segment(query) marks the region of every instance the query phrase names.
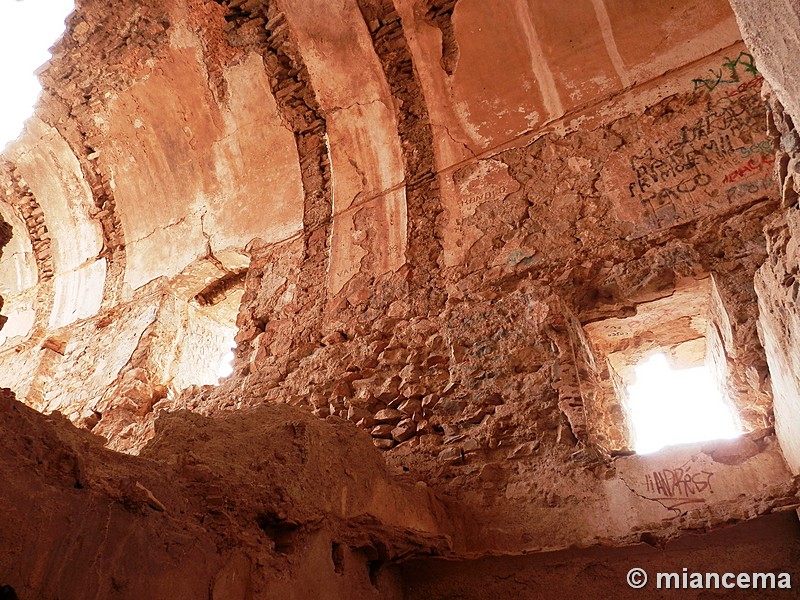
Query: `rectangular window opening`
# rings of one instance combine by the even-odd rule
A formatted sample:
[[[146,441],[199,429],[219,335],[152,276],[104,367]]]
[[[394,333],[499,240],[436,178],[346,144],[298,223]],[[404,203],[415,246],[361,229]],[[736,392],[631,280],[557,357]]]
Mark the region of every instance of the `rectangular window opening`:
[[[680,369],[672,369],[664,352],[651,355],[635,367],[635,382],[627,387],[627,396],[624,403],[633,450],[640,454],[651,453],[672,445],[738,437],[742,433],[740,420],[723,396],[711,370],[706,364]]]
[[[636,314],[630,317],[612,318],[585,324],[584,329],[598,361],[604,361],[607,368],[608,388],[593,408],[594,415],[602,415],[602,422],[590,424],[599,439],[627,439],[627,448],[610,449],[647,454],[674,445],[735,438],[742,434],[744,428],[734,403],[725,393],[727,368],[715,324],[718,307],[714,306],[712,278],[681,282],[671,294],[636,304]],[[602,430],[611,426],[622,431],[618,435]]]

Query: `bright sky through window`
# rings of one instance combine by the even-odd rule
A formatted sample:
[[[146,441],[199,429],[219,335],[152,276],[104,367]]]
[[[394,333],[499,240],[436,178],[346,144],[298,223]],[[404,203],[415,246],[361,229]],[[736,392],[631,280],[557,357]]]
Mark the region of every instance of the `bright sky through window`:
[[[17,138],[21,132],[25,120],[30,117],[41,88],[33,72],[52,57],[48,50],[58,39],[64,31],[64,20],[74,8],[74,0],[0,0],[0,77],[2,93],[0,97],[0,151],[8,142]]]
[[[629,398],[627,404],[629,423],[632,429],[634,450],[640,454],[652,453],[668,445],[738,437],[741,433],[741,426],[721,397],[709,370],[704,366],[686,369],[671,370],[664,354],[656,354],[636,367],[636,383],[628,387]]]
[[[232,347],[225,354],[222,358],[217,373],[217,377],[221,379],[229,376],[233,373],[234,351],[236,348],[236,344],[232,341]]]

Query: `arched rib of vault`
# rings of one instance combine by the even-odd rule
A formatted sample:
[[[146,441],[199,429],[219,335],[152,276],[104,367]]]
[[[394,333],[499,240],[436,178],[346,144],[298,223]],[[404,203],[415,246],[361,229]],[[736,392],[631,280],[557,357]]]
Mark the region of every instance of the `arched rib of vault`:
[[[106,274],[103,287],[101,308],[107,309],[120,303],[125,265],[125,233],[121,223],[109,174],[99,159],[105,140],[105,111],[116,90],[125,90],[135,81],[146,78],[153,63],[152,56],[157,53],[169,24],[163,8],[156,3],[144,1],[132,5],[119,0],[112,0],[105,5],[107,12],[98,10],[90,4],[81,3],[67,20],[67,30],[52,50],[53,58],[37,72],[44,91],[36,108],[37,117],[58,131],[77,159],[84,180],[91,191],[92,204],[89,208],[89,215],[101,232],[103,246],[98,256],[106,260]],[[146,35],[148,44],[131,44],[131,38],[142,40]],[[84,51],[89,45],[95,49],[91,54]],[[118,35],[108,36],[108,30],[116,30]]]
[[[36,287],[38,275],[36,260],[25,223],[13,206],[4,202],[0,202],[0,222],[6,222],[11,229],[12,235],[0,254],[0,291],[4,304],[1,314],[9,319],[0,329],[0,349],[11,339],[17,340],[24,339],[33,328],[36,317]]]
[[[101,228],[89,215],[93,204],[91,191],[83,177],[79,163],[69,146],[57,130],[35,117],[28,121],[21,137],[7,149],[4,155],[13,166],[13,173],[18,190],[33,199],[42,221],[29,223],[28,229],[37,257],[40,283],[52,277],[52,304],[46,311],[41,306],[37,321],[41,327],[55,329],[96,314],[102,301],[106,270],[106,260],[100,256],[103,246]]]
[[[2,213],[0,211],[0,261],[2,261],[3,249],[9,242],[11,240],[13,233],[13,228],[3,217]],[[0,314],[0,329],[1,331],[6,324],[9,318],[7,316]],[[0,309],[2,309],[5,300],[0,295]]]
[[[403,156],[408,211],[408,244],[406,258],[413,271],[413,280],[418,287],[431,289],[438,268],[442,248],[439,240],[438,217],[441,212],[441,200],[434,156],[433,139],[427,102],[409,46],[401,17],[391,0],[357,0],[364,21],[369,29],[373,45],[392,95],[396,109],[396,118]],[[434,301],[435,294],[427,297]]]
[[[340,1],[312,0],[304,3],[282,2],[282,6],[302,52],[326,123],[332,170],[333,219],[328,283],[330,295],[336,295],[352,277],[363,269],[368,276],[375,277],[398,269],[405,261],[407,226],[403,160],[391,93],[372,45],[369,33],[354,0]]]
[[[272,239],[261,237],[248,247],[254,266],[248,273],[239,317],[235,369],[246,370],[253,356],[264,351],[259,340],[265,340],[264,329],[269,321],[279,321],[271,312],[287,304],[305,307],[301,331],[295,335],[308,343],[319,339],[319,322],[327,297],[326,283],[330,254],[329,246],[332,204],[331,185],[332,175],[326,124],[299,45],[280,5],[274,0],[255,1],[244,4],[217,0],[223,11],[227,34],[226,41],[234,48],[260,55],[280,121],[293,136],[295,145],[291,154],[299,169],[301,223],[297,234],[281,239]],[[289,279],[298,281],[288,290],[281,286]]]

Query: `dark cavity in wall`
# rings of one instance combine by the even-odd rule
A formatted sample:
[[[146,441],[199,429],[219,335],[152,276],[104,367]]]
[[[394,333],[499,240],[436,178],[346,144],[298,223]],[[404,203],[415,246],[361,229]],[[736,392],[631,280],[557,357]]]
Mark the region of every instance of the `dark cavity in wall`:
[[[296,523],[290,522],[273,513],[263,513],[256,516],[256,521],[261,530],[272,540],[276,552],[283,554],[291,552],[293,545],[294,537],[299,527]]]
[[[344,550],[341,544],[333,542],[331,546],[331,556],[334,568],[335,573],[339,574],[343,574],[344,570]]]

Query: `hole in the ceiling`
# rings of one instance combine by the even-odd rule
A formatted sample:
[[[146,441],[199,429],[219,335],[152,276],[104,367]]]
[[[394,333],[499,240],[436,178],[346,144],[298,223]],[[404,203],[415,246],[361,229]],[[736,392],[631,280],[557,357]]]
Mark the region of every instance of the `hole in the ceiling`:
[[[710,370],[704,365],[681,369],[671,369],[664,354],[658,353],[650,356],[635,367],[636,381],[627,387],[628,397],[625,401],[634,449],[638,454],[648,454],[672,445],[721,439],[730,439],[741,435],[741,424],[721,395]]]
[[[74,0],[49,0],[45,3],[32,0],[3,0],[0,4],[0,53],[4,58],[0,63],[0,76],[4,89],[0,114],[0,149],[20,135],[25,120],[33,114],[33,108],[41,90],[35,71],[52,57],[48,51],[65,31],[65,19],[74,9]]]

